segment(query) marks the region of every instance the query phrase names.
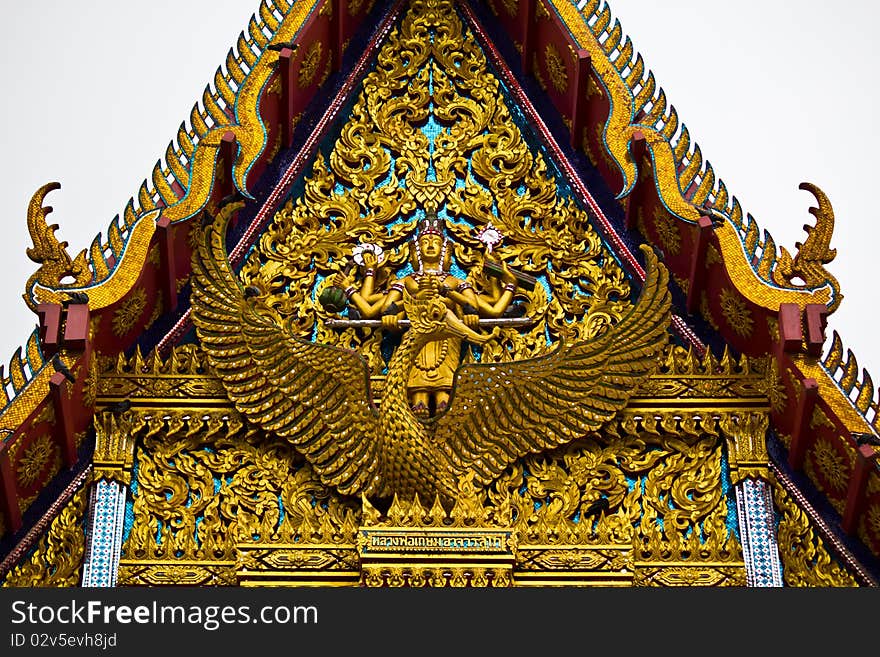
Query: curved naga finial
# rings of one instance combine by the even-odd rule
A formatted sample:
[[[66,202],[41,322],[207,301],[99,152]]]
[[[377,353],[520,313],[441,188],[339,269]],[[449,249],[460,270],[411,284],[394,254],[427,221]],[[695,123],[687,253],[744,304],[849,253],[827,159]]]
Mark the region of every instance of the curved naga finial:
[[[816,224],[812,226],[808,224],[803,226],[808,236],[804,243],[796,242],[797,253],[793,259],[785,248],[781,247],[777,266],[773,273],[774,282],[780,285],[791,286],[794,278],[800,278],[807,288],[815,288],[830,284],[833,291],[829,312],[835,311],[843,299],[838,281],[824,267],[836,258],[836,249],[831,249],[830,244],[834,227],[834,213],[830,201],[822,190],[812,183],[803,182],[799,185],[799,189],[809,191],[817,199],[818,207],[812,207],[808,210],[816,219]]]
[[[57,182],[49,182],[39,188],[32,197],[28,207],[27,218],[28,229],[34,246],[26,250],[27,257],[41,266],[27,280],[23,297],[28,306],[35,311],[36,305],[31,293],[36,283],[49,288],[58,288],[61,284],[61,279],[69,276],[74,278],[73,285],[81,286],[91,281],[92,275],[87,262],[85,249],[72,260],[66,250],[67,242],[59,242],[54,233],[59,228],[58,224],[47,224],[47,216],[54,208],[42,205],[49,192],[60,189],[61,185]]]

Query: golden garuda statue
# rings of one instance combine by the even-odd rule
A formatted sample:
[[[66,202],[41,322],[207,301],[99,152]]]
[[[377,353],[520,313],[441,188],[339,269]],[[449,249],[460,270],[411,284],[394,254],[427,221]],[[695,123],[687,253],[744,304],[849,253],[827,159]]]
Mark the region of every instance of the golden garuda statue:
[[[367,363],[357,352],[314,342],[296,334],[291,321],[253,295],[248,295],[230,266],[224,244],[228,213],[223,213],[205,229],[193,257],[192,315],[199,339],[233,404],[251,423],[288,440],[307,459],[323,482],[348,495],[452,500],[457,498],[460,480],[471,477],[474,485],[486,487],[522,456],[554,448],[597,430],[623,408],[636,387],[653,371],[666,341],[671,309],[667,271],[651,250],[644,246],[647,276],[640,298],[621,320],[591,339],[567,342],[563,338],[553,351],[543,356],[504,363],[470,363],[456,367],[450,387],[430,416],[419,407],[425,387],[414,384],[413,370],[429,345],[457,339],[482,345],[498,336],[497,326],[491,333],[478,333],[479,322],[461,315],[462,300],[471,300],[492,316],[509,302],[510,271],[501,274],[507,288],[493,301],[472,299],[465,290],[445,285],[441,249],[428,238],[440,231],[423,230],[421,256],[432,260],[432,275],[417,275],[395,282],[385,296],[362,286],[360,293],[344,273],[336,280],[348,286],[348,294],[369,316],[399,300],[403,311],[384,314],[386,328],[405,316],[409,325],[388,364],[381,402],[374,404]],[[446,359],[431,351],[432,362]]]

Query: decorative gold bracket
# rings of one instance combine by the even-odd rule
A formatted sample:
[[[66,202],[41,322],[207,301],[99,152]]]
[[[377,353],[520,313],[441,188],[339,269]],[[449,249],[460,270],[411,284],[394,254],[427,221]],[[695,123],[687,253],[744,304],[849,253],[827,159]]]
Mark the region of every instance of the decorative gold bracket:
[[[731,482],[736,485],[746,478],[769,480],[769,457],[766,445],[766,434],[769,424],[769,417],[767,413],[724,414],[719,421],[719,427],[727,440]]]

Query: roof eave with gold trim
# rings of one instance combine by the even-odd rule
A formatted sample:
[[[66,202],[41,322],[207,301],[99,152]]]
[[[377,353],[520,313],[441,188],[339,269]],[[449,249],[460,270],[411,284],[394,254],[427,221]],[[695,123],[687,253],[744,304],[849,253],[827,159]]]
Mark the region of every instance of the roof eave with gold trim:
[[[868,372],[860,374],[853,354],[845,356],[838,337],[824,359],[816,350],[815,320],[836,309],[842,298],[837,282],[825,269],[834,214],[819,191],[816,228],[794,258],[759,231],[700,153],[648,70],[604,2],[589,0],[582,9],[562,0],[535,0],[533,16],[510,15],[508,3],[486,0],[575,136],[572,144],[586,153],[622,206],[628,227],[660,250],[693,315],[699,315],[733,347],[749,355],[777,353],[782,404],[774,412],[774,426],[789,442],[797,427],[811,426],[800,464],[839,514],[851,516],[848,529],[879,553],[865,523],[870,509],[880,508],[880,479],[872,456],[854,441],[853,432],[875,434],[877,403]],[[40,211],[45,192],[33,206],[34,246],[44,246],[40,267],[28,284],[24,300],[32,307],[68,303],[71,293],[84,292],[89,298],[88,353],[57,340],[64,363],[78,376],[68,395],[81,407],[77,423],[61,428],[52,397],[54,369],[45,359],[44,335],[32,334],[24,353],[16,351],[7,376],[11,396],[0,415],[0,428],[6,431],[0,467],[15,439],[20,449],[47,430],[62,453],[90,422],[88,376],[95,354],[112,357],[128,348],[161,317],[179,317],[175,303],[189,276],[189,233],[206,211],[212,215],[221,199],[237,191],[249,198],[248,188],[280,151],[299,114],[279,81],[279,58],[301,72],[306,60],[317,69],[297,91],[304,105],[340,58],[327,50],[316,58],[308,40],[321,32],[344,44],[335,2],[264,0],[213,81],[166,152],[120,217],[82,253],[71,259]],[[841,481],[823,481],[815,466],[818,447],[829,442],[847,465]],[[24,500],[8,480],[15,471],[11,460],[0,471],[6,495],[16,493],[3,513]],[[818,400],[805,420],[802,393],[807,380],[818,381]],[[28,497],[32,500],[58,470],[46,468]],[[546,56],[551,43],[567,55],[554,61]],[[60,283],[69,274],[78,280],[73,286]],[[791,282],[799,276],[808,284],[800,287]],[[870,460],[867,478],[858,474]]]

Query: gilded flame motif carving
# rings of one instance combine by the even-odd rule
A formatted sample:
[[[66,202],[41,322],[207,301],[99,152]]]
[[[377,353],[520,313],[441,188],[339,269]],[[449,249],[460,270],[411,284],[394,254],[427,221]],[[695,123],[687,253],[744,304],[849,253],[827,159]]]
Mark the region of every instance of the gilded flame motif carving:
[[[88,496],[88,486],[82,485],[52,522],[29,556],[13,569],[2,582],[3,587],[70,587],[79,585],[81,571],[85,549],[85,524]]]
[[[852,587],[858,585],[856,581],[832,556],[823,540],[817,533],[806,514],[795,502],[782,486],[777,483],[773,488],[774,501],[781,514],[778,530],[779,545],[786,547],[780,553],[786,585],[800,587]]]

